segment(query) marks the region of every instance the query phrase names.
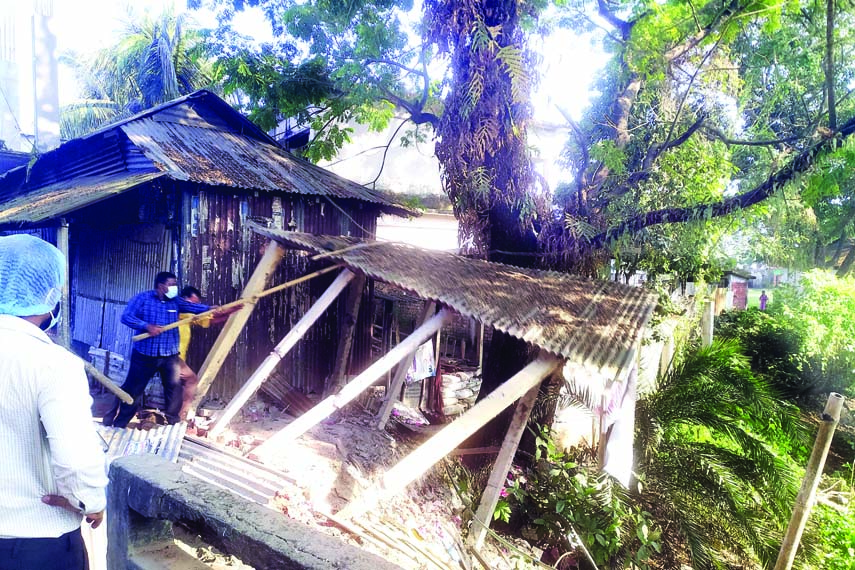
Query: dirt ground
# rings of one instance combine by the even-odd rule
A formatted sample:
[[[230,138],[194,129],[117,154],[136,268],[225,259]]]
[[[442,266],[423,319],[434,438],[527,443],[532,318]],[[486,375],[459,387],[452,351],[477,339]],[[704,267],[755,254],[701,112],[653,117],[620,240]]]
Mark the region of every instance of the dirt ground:
[[[464,545],[462,525],[467,513],[464,504],[448,482],[445,468],[440,464],[420,480],[408,486],[407,490],[351,523],[339,524],[328,516],[360,496],[376,479],[426,438],[393,422],[383,431],[376,430],[374,418],[358,405],[354,404],[311,430],[295,442],[289,443],[266,464],[293,479],[297,484],[281,489],[270,505],[288,516],[379,555],[408,569],[465,569],[486,567],[491,569],[506,570],[539,567],[530,557],[539,558],[542,553],[522,541],[507,545],[501,544],[489,537],[480,552],[483,562],[476,560]],[[230,452],[253,458],[252,451],[293,419],[290,415],[259,400],[248,404],[243,411],[215,441]]]

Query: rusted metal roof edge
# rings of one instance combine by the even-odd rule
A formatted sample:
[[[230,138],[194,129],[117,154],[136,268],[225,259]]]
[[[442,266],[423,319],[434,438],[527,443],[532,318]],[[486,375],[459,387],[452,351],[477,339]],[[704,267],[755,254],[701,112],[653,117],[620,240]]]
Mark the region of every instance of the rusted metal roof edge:
[[[165,172],[132,173],[126,172],[118,174],[77,178],[60,182],[31,191],[23,195],[19,195],[0,203],[0,225],[38,223],[74,212],[129,190],[137,186],[167,175]]]

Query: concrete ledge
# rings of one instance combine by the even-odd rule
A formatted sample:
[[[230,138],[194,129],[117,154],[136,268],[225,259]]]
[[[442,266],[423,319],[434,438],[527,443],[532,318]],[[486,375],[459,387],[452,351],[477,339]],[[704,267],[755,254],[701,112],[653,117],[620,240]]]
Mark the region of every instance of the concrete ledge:
[[[205,541],[226,553],[234,555],[258,570],[271,569],[294,569],[401,570],[398,566],[262,506],[210,485],[182,471],[179,466],[154,455],[138,455],[120,458],[112,463],[109,474],[108,503],[108,567],[112,570],[122,570],[135,566],[131,561],[135,554],[143,555],[148,548],[172,537],[172,522],[179,523],[198,533]]]

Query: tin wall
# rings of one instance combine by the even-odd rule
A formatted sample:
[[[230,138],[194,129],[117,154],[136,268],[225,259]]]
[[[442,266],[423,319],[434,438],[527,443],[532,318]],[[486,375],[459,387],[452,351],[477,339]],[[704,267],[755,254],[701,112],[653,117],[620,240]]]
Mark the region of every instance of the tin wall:
[[[361,203],[335,202],[350,215],[351,220],[324,198],[249,193],[237,194],[214,191],[205,186],[184,193],[181,259],[182,285],[195,285],[202,291],[205,303],[219,305],[236,300],[261,257],[266,241],[250,230],[246,222],[250,220],[260,225],[321,234],[363,236],[376,230],[377,210]],[[254,370],[334,279],[334,272],[260,300],[208,395],[228,399],[235,393]],[[277,369],[289,383],[305,392],[321,392],[325,380],[330,373],[338,340],[339,321],[346,295],[342,295],[338,303],[325,313]],[[297,278],[324,265],[310,262],[305,254],[290,250],[270,282],[270,286]],[[195,328],[187,361],[197,371],[219,332],[219,326],[215,325],[209,329]],[[361,314],[353,349],[352,368],[358,371],[367,366],[369,357],[368,318]],[[369,287],[362,305],[370,308]]]

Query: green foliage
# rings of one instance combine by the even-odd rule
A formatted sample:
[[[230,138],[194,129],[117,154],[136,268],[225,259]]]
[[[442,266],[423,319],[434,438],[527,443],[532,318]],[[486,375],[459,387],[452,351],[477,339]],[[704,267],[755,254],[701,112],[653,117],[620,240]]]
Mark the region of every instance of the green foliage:
[[[62,59],[72,66],[82,87],[82,99],[61,109],[60,129],[62,138],[67,139],[81,136],[107,123],[139,112],[201,88],[211,88],[216,84],[215,71],[203,53],[201,35],[184,15],[176,15],[168,10],[158,15],[146,13],[131,20],[116,44],[85,57],[80,57],[75,54],[65,54]]]
[[[751,366],[753,371],[764,376],[780,395],[789,399],[798,399],[814,392],[815,388],[807,372],[807,362],[803,349],[805,343],[804,332],[792,327],[789,323],[775,314],[754,308],[743,311],[737,310],[722,313],[717,319],[715,335],[719,338],[737,340],[744,348],[745,353],[751,360]]]
[[[666,559],[676,559],[681,544],[687,548],[697,569],[723,567],[727,559],[733,556],[767,565],[773,562],[798,488],[798,471],[787,452],[793,450],[801,451],[808,439],[795,409],[779,401],[766,381],[752,373],[749,362],[736,341],[716,341],[710,348],[689,350],[659,383],[655,391],[638,402],[636,425],[636,446],[638,450],[638,469],[646,481],[641,502],[666,532],[663,538],[663,554]]]
[[[842,512],[821,504],[817,505],[812,516],[817,518],[816,523],[819,530],[819,540],[817,548],[822,554],[822,561],[816,568],[826,570],[852,570],[855,566],[855,502],[850,499],[844,508]]]
[[[510,474],[505,492],[506,498],[500,500],[494,518],[525,525],[533,530],[541,543],[564,550],[568,536],[577,536],[585,546],[596,563],[601,567],[621,561],[631,562],[639,568],[648,568],[649,559],[661,550],[660,532],[647,513],[635,506],[626,493],[610,476],[577,464],[569,455],[557,448],[547,429],[543,428],[537,438],[534,464],[526,470],[517,468]]]
[[[826,270],[813,270],[803,275],[798,287],[784,286],[775,290],[770,310],[803,339],[801,354],[809,367],[808,372],[820,391],[834,389],[851,393],[853,389],[852,372],[855,368],[855,278],[838,278]]]

